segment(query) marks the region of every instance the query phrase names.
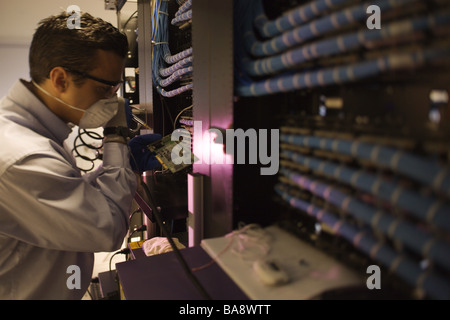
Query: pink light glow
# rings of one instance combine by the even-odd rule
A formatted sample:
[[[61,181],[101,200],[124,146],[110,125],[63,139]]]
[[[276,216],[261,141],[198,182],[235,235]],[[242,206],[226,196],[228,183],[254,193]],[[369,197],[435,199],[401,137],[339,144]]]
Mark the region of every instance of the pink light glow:
[[[201,122],[194,122],[194,132],[193,136],[194,146],[193,151],[194,155],[198,158],[194,163],[218,164],[231,164],[233,161],[233,156],[231,155],[225,154],[222,133],[218,130],[213,128],[204,130],[202,126]]]

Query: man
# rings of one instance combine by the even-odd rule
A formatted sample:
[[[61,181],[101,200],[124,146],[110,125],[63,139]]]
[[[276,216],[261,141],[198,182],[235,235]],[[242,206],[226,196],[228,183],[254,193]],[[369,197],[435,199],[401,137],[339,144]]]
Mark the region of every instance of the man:
[[[14,84],[7,97],[0,101],[0,135],[3,141],[0,150],[0,299],[80,299],[87,290],[92,276],[93,262],[93,252],[110,252],[120,248],[128,229],[128,215],[137,185],[136,176],[130,165],[130,156],[126,138],[116,129],[127,125],[123,99],[116,97],[116,91],[120,85],[128,46],[126,37],[110,24],[85,13],[81,14],[81,29],[71,29],[67,27],[68,13],[43,19],[33,37],[29,57],[31,82],[20,80]],[[103,166],[96,171],[85,175],[81,174],[70,151],[63,143],[75,125],[85,128],[105,127]],[[155,159],[142,148],[134,146],[137,170],[144,171],[155,167]]]

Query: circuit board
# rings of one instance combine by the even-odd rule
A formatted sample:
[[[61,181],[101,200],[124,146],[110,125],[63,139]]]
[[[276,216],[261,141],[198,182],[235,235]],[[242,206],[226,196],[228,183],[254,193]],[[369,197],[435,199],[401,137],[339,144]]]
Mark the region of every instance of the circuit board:
[[[148,145],[147,147],[151,152],[155,153],[155,156],[162,165],[164,169],[169,170],[173,173],[175,173],[191,166],[196,159],[191,150],[190,134],[186,134],[185,130],[179,129],[175,130],[173,134],[164,136],[162,139]],[[179,139],[175,138],[179,136]]]

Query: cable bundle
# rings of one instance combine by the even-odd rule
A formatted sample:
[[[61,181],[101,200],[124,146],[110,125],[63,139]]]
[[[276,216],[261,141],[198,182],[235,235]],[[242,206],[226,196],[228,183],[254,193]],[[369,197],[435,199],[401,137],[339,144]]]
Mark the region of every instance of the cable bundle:
[[[350,213],[374,229],[404,244],[417,253],[426,255],[438,263],[443,267],[450,271],[450,257],[445,253],[450,251],[450,244],[444,241],[440,240],[433,234],[420,229],[409,221],[401,218],[397,218],[385,211],[372,206],[360,200],[348,192],[342,191],[338,187],[331,184],[323,183],[318,179],[312,178],[305,174],[298,173],[291,169],[283,168],[280,173],[289,179],[294,183],[309,191],[346,212]]]
[[[352,50],[361,48],[373,42],[387,40],[396,36],[405,36],[412,32],[423,31],[435,27],[442,27],[450,24],[450,12],[444,12],[433,15],[426,15],[413,19],[406,19],[402,21],[390,23],[385,25],[382,30],[361,30],[332,38],[318,41],[286,52],[277,56],[250,61],[246,66],[246,72],[253,76],[258,76],[274,74],[289,69],[307,61],[327,56],[346,52]],[[388,60],[392,60],[394,56],[388,56]]]
[[[425,270],[421,268],[419,262],[409,257],[398,252],[384,241],[378,239],[374,234],[369,232],[364,228],[356,225],[320,207],[295,196],[291,191],[289,185],[282,184],[276,185],[276,191],[283,199],[294,207],[306,212],[331,228],[337,234],[345,238],[357,248],[385,266],[392,272],[398,275],[412,286],[421,289],[434,299],[448,300],[450,297],[450,283],[447,277],[433,270]]]
[[[90,167],[79,166],[78,168],[84,173],[92,171],[95,168],[96,162],[102,160],[102,154],[100,151],[103,147],[103,136],[97,132],[92,130],[80,129],[79,127],[78,133],[73,142],[73,146],[72,151],[76,158],[81,158],[84,162],[82,163],[88,163]],[[88,137],[90,139],[86,140],[82,136]]]
[[[423,289],[430,297],[447,300],[450,296],[450,260],[448,256],[450,245],[448,238],[450,231],[450,169],[435,159],[413,153],[399,147],[388,146],[380,143],[369,143],[356,137],[352,139],[336,138],[324,133],[319,135],[294,133],[299,129],[284,127],[280,136],[282,158],[279,181],[275,189],[278,195],[290,205],[313,216],[331,228],[337,234],[348,240],[356,247],[394,272],[412,286]],[[419,266],[425,259],[432,264],[427,270]],[[309,201],[303,196],[299,195],[306,192],[312,197]]]
[[[446,8],[397,21],[385,23],[380,30],[369,30],[365,23],[368,16],[366,10],[369,5],[377,5],[385,15],[416,4],[418,0],[381,0],[347,7],[343,6],[350,1],[339,0],[331,1],[315,0],[288,12],[274,21],[269,21],[265,15],[261,0],[238,1],[235,10],[237,30],[235,35],[236,41],[235,49],[236,65],[236,93],[240,96],[257,96],[333,85],[357,81],[392,71],[419,67],[448,57],[450,53],[450,46],[447,40],[424,46],[418,46],[401,50],[397,48],[390,49],[389,42],[393,39],[400,39],[450,26],[450,10]],[[330,57],[342,58],[333,64],[325,59]],[[366,50],[366,58],[357,57],[361,50]],[[271,76],[262,80],[262,76]]]
[[[450,173],[449,169],[436,161],[396,148],[386,146],[379,144],[363,142],[356,140],[337,139],[305,135],[282,134],[279,139],[283,142],[299,146],[314,148],[331,151],[337,153],[352,156],[370,161],[375,165],[382,168],[388,168],[403,175],[407,176],[440,193],[450,198]],[[450,230],[450,216],[448,216],[447,229]],[[371,181],[367,186],[372,189],[372,186],[375,181]],[[450,207],[443,211],[450,212]],[[333,175],[334,168],[329,171]],[[308,161],[312,161],[311,157]]]
[[[314,1],[302,6],[300,6],[285,13],[280,17],[271,22],[264,13],[261,2],[257,2],[258,8],[258,14],[255,19],[255,26],[262,37],[267,38],[271,38],[279,35],[286,31],[293,29],[293,28],[304,24],[317,17],[322,13],[335,8],[340,5],[345,4],[348,0],[322,0],[318,1]]]
[[[178,10],[175,14],[176,18],[177,17],[183,14],[191,9],[192,5],[192,0],[187,0],[181,5],[180,6]]]
[[[192,80],[188,80],[188,83],[167,91],[166,88],[179,80],[188,79],[192,76],[192,48],[189,48],[177,54],[172,55],[169,48],[169,9],[168,0],[156,0],[152,15],[152,35],[153,53],[152,57],[153,79],[154,84],[158,92],[165,97],[173,97],[187,91],[193,90]],[[180,9],[187,6],[188,2],[182,3]]]
[[[171,24],[174,25],[176,25],[192,19],[192,10],[190,10],[177,16],[171,20]]]
[[[357,249],[397,275],[412,287],[435,299],[450,299],[450,171],[447,154],[431,151],[422,144],[422,140],[414,142],[414,146],[386,141],[375,135],[386,134],[386,125],[392,124],[380,114],[358,105],[361,111],[339,107],[339,118],[316,120],[315,112],[311,115],[309,110],[316,107],[295,104],[285,116],[289,125],[280,129],[281,155],[279,178],[275,191],[288,207],[296,208],[293,214],[306,213],[328,227],[332,234],[342,236]],[[383,0],[362,2],[347,0],[310,0],[272,20],[265,15],[263,0],[235,0],[235,94],[244,97],[252,97],[304,90],[301,94],[280,99],[288,104],[297,99],[308,102],[332,92],[342,92],[351,98],[363,94],[360,84],[355,90],[343,90],[341,84],[349,84],[392,73],[399,75],[404,70],[413,70],[426,66],[441,66],[441,62],[449,63],[450,53],[450,5],[448,1],[434,0],[425,3],[417,0]],[[369,117],[375,113],[383,123],[378,127],[374,119],[371,128],[363,128],[352,122],[353,127],[347,127],[346,117],[353,117],[356,113]],[[382,29],[370,29],[366,23],[369,16],[366,9],[373,4],[381,9]],[[368,82],[376,88],[383,87],[385,77],[378,77],[380,83]],[[396,128],[391,131],[404,137],[405,131]],[[292,116],[298,113],[301,123],[296,123]],[[320,88],[336,86],[325,91]]]

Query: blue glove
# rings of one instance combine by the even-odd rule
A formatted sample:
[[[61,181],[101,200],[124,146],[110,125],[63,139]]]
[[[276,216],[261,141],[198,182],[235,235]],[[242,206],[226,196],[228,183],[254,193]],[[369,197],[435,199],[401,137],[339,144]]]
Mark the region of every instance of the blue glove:
[[[131,152],[130,163],[133,170],[140,173],[151,170],[156,169],[160,169],[161,165],[159,161],[155,158],[155,154],[149,151],[147,147],[150,144],[161,139],[163,137],[158,134],[144,134],[133,138],[128,142]]]

